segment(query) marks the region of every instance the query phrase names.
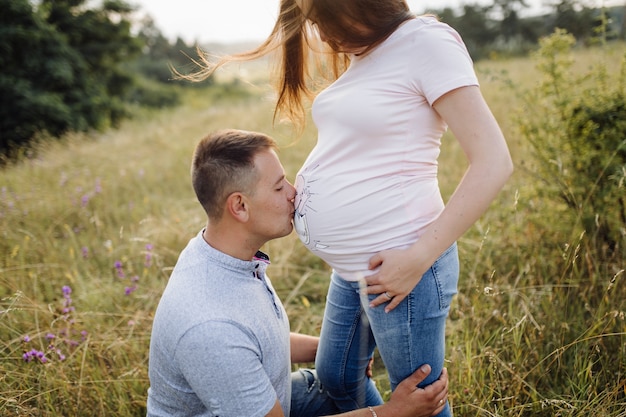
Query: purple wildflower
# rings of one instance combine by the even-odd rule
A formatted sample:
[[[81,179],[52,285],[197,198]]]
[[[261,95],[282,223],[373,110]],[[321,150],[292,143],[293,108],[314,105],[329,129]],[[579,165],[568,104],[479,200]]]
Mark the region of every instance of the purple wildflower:
[[[72,288],[66,285],[62,287],[62,291],[64,299],[62,313],[64,314],[68,314],[74,311],[74,307],[70,305],[72,304],[71,294],[72,292]]]
[[[124,272],[122,268],[123,265],[121,261],[117,260],[119,261],[115,261],[114,266],[117,272],[119,278],[124,278],[125,276]]]
[[[82,257],[86,259],[87,258],[89,254],[89,249],[85,246],[81,248],[82,256]]]
[[[64,355],[60,349],[51,344],[52,345],[49,345],[48,349],[54,352],[57,356],[60,361],[62,361],[66,359],[65,355]]]
[[[30,337],[27,335],[26,334],[23,338],[23,342],[27,343],[31,341]]]
[[[45,355],[44,352],[39,351],[35,349],[31,349],[31,350],[23,354],[23,360],[27,362],[31,362],[34,358],[38,358],[41,363],[46,363],[48,360]]]
[[[69,296],[72,292],[72,291],[71,287],[67,286],[68,285],[62,287],[62,291],[65,298],[69,298]]]
[[[144,265],[147,267],[150,267],[152,263],[152,253],[153,245],[151,244],[146,244],[145,248],[146,250],[145,261]]]

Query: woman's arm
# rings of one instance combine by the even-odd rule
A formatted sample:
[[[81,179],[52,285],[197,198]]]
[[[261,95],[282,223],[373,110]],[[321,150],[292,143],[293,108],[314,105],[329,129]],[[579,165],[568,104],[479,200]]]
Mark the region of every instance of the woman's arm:
[[[469,162],[469,167],[443,211],[437,219],[427,227],[418,241],[406,250],[390,250],[381,252],[370,259],[370,269],[380,268],[378,272],[366,278],[369,294],[381,294],[371,302],[375,306],[388,302],[384,310],[389,311],[396,307],[417,284],[424,273],[446,249],[460,237],[487,209],[512,173],[513,165],[506,142],[495,118],[486,104],[478,87],[468,86],[451,91],[437,100],[433,106],[445,121],[460,144]],[[385,292],[394,297],[391,301],[383,293]]]

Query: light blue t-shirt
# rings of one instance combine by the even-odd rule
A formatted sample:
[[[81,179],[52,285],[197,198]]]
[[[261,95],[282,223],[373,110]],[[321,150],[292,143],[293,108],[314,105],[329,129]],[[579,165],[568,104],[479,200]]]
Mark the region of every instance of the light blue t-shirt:
[[[201,232],[191,240],[181,253],[157,308],[154,320],[150,345],[149,368],[150,385],[147,404],[148,416],[207,416],[216,417],[265,416],[279,399],[285,415],[289,415],[291,390],[290,375],[289,323],[284,309],[265,273],[269,260],[262,252],[252,262],[236,259],[214,249],[205,242]]]

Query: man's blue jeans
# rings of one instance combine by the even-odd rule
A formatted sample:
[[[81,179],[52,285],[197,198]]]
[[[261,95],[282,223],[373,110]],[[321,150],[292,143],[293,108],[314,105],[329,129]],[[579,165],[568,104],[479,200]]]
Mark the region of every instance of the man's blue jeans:
[[[425,386],[438,379],[443,366],[445,351],[445,326],[452,298],[457,292],[459,269],[457,245],[453,244],[438,259],[424,275],[412,292],[391,312],[385,314],[383,305],[371,309],[367,304],[378,295],[361,298],[358,282],[346,281],[336,274],[332,273],[316,361],[316,369],[320,380],[342,412],[370,405],[382,404],[382,400],[372,381],[364,376],[369,359],[377,346],[388,373],[392,390],[403,380],[424,364],[429,364],[433,370],[429,376],[420,386]],[[447,406],[439,416],[451,416],[451,409]]]
[[[314,370],[306,369],[302,369],[291,374],[292,384],[291,407],[290,416],[295,417],[314,417],[334,415],[339,413],[339,410],[335,403],[321,385]]]

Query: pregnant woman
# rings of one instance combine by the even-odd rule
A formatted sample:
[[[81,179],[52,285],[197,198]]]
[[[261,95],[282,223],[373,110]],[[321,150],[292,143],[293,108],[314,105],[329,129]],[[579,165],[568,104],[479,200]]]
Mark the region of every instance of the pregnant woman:
[[[458,33],[432,16],[414,16],[404,0],[281,0],[280,11],[275,27],[266,42],[251,52],[224,58],[216,64],[207,61],[202,77],[228,61],[254,59],[278,50],[283,54],[278,74],[278,109],[297,122],[304,120],[304,103],[313,84],[308,58],[316,56],[335,72],[331,84],[315,95],[311,113],[318,132],[318,141],[296,178],[295,227],[304,244],[333,268],[316,361],[319,378],[345,411],[380,404],[383,400],[364,370],[377,346],[389,375],[392,388],[423,364],[429,364],[433,371],[424,385],[436,380],[443,366],[445,351],[445,326],[452,297],[456,294],[459,268],[456,240],[483,214],[512,173],[512,163],[505,139],[481,93],[470,56]],[[449,127],[468,159],[468,169],[446,205],[442,199],[437,178],[441,137]],[[451,416],[449,405],[439,415]],[[319,40],[328,47],[322,50]]]

